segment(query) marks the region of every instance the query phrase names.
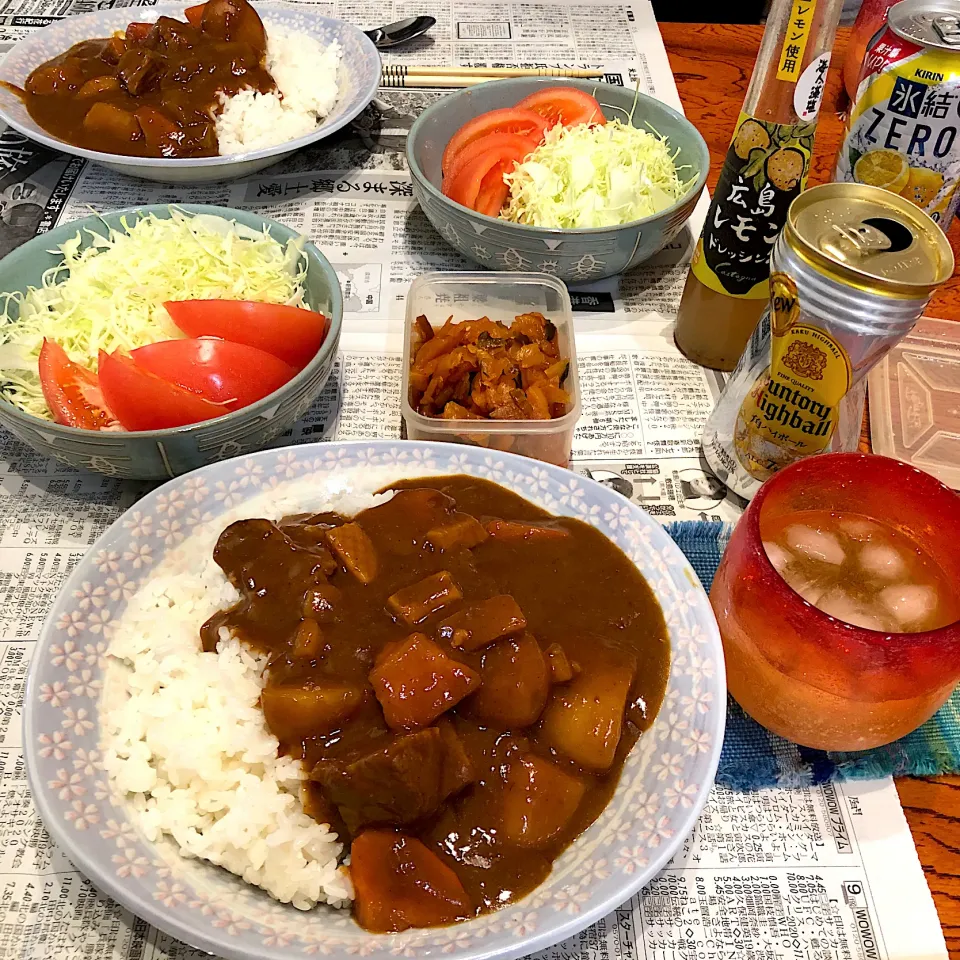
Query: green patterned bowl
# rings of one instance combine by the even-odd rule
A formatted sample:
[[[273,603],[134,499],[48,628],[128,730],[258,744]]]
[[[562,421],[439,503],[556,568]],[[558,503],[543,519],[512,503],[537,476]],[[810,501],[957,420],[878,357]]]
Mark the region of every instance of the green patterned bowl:
[[[589,80],[542,78],[520,78],[482,83],[436,101],[417,119],[408,136],[406,151],[416,198],[438,233],[467,259],[491,269],[548,272],[569,283],[586,282],[619,274],[649,259],[678,235],[691,214],[703,189],[709,167],[709,149],[699,132],[684,116],[662,102],[628,88]],[[632,124],[640,129],[652,129],[668,138],[672,148],[679,151],[677,163],[690,165],[696,178],[685,195],[676,203],[659,214],[615,227],[576,229],[539,228],[488,217],[468,209],[442,195],[440,162],[443,149],[457,129],[470,119],[490,110],[511,106],[541,86],[573,85],[596,95],[608,119],[628,117],[637,98]]]
[[[174,477],[210,463],[260,449],[287,429],[304,414],[326,385],[336,357],[341,330],[343,308],[340,288],[335,272],[321,252],[309,241],[304,247],[307,259],[306,298],[311,307],[331,318],[330,329],[318,353],[302,371],[275,392],[253,404],[213,420],[166,430],[131,432],[98,432],[69,427],[29,416],[0,397],[0,425],[39,452],[78,469],[129,478]],[[169,219],[169,205],[150,205],[72,221],[23,244],[0,261],[0,291],[24,291],[31,286],[40,286],[43,273],[61,261],[57,247],[83,231],[82,249],[90,245],[91,233],[106,235],[106,226],[117,227],[123,217],[130,223],[150,214]],[[271,235],[282,243],[298,235],[286,226],[253,213],[215,206],[184,204],[176,207],[187,214],[209,214],[232,220],[258,231],[268,226]]]

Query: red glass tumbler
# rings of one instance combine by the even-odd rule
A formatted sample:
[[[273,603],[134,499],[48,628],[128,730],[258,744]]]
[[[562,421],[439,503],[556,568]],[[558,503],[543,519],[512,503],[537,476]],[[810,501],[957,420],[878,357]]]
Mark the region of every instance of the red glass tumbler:
[[[946,700],[960,678],[960,620],[927,632],[887,634],[850,625],[818,610],[793,590],[772,566],[762,544],[761,525],[806,510],[826,510],[863,515],[890,524],[912,538],[938,562],[953,590],[960,591],[960,496],[929,475],[893,458],[842,452],[806,458],[777,473],[761,487],[735,529],[718,570],[710,595],[722,636],[730,692],[747,713],[770,730],[800,744],[826,750],[861,750],[886,744],[910,732],[931,717]]]

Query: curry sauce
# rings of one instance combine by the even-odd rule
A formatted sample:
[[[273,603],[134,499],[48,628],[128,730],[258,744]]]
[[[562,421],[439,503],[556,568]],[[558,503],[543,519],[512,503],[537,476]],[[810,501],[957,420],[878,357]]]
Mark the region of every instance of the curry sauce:
[[[225,628],[271,657],[260,704],[282,751],[303,761],[310,778],[303,795],[305,809],[350,842],[356,918],[368,930],[384,932],[453,922],[501,907],[527,894],[547,877],[554,859],[598,817],[615,790],[627,753],[656,715],[664,693],[669,661],[668,631],[654,595],[632,562],[600,532],[578,520],[554,517],[494,483],[462,475],[397,483],[392,498],[349,519],[333,514],[239,521],[222,532],[213,556],[243,598],[208,621],[201,630],[204,648],[214,649]]]

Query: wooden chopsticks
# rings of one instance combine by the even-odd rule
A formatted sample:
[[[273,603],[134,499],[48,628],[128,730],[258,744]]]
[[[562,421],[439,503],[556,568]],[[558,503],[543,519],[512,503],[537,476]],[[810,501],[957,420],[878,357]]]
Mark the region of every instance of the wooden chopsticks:
[[[528,77],[603,78],[604,72],[600,69],[562,68],[527,68],[449,67],[411,66],[391,64],[383,66],[381,76],[381,86],[416,88],[428,87],[441,88],[461,88],[497,79],[516,77]]]

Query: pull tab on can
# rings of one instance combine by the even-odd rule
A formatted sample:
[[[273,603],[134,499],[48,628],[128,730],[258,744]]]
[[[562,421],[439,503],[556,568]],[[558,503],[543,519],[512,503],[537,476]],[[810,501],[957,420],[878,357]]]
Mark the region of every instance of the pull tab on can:
[[[936,33],[943,42],[949,46],[956,46],[960,47],[960,18],[952,15],[945,15],[934,18],[933,22],[933,27]]]
[[[824,237],[818,246],[821,251],[839,262],[856,265],[875,252],[885,252],[892,248],[893,242],[890,237],[875,225],[867,222],[861,222],[855,226],[846,224],[835,224],[831,226],[831,232]]]

